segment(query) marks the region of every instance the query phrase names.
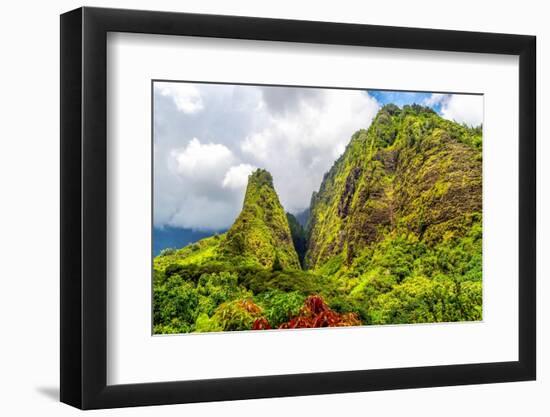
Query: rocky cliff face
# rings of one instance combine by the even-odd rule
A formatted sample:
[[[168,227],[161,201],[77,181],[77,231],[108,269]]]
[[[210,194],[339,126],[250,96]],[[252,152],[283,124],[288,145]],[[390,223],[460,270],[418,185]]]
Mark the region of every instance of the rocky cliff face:
[[[243,256],[254,261],[267,268],[300,269],[300,263],[293,242],[286,214],[275,191],[271,174],[265,170],[257,169],[249,178],[242,211],[229,230],[220,248],[221,254],[233,256]]]
[[[468,128],[441,118],[430,109],[419,106],[405,106],[402,110],[391,104],[381,109],[368,130],[361,130],[355,133],[343,154],[325,176],[318,192],[312,195],[308,233],[308,248],[305,259],[305,266],[310,269],[317,269],[336,256],[341,257],[344,264],[349,265],[362,249],[396,231],[412,233],[428,244],[435,244],[445,239],[464,235],[474,221],[479,221],[482,202],[481,185],[481,130]]]

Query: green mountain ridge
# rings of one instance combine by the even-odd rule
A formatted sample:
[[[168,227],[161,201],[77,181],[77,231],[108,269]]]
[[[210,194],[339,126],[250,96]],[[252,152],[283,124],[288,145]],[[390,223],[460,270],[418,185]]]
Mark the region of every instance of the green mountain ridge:
[[[376,115],[369,128],[355,132],[344,152],[325,175],[318,190],[312,194],[310,208],[296,216],[284,211],[274,187],[271,174],[260,168],[250,175],[241,213],[227,232],[204,239],[180,249],[166,250],[154,259],[154,333],[332,326],[366,324],[388,324],[480,320],[482,314],[482,129],[465,126],[442,118],[431,109],[416,105],[400,107],[386,104]]]
[[[271,174],[265,170],[259,169],[250,175],[244,200],[242,211],[228,231],[225,239],[221,246],[221,252],[228,256],[245,256],[253,259],[263,266],[271,268],[277,262],[282,269],[301,269],[299,259],[294,247],[291,233],[287,217],[274,188]]]
[[[319,190],[312,198],[307,252],[305,263],[308,269],[317,269],[335,256],[342,256],[347,266],[368,245],[383,238],[387,233],[410,232],[422,240],[433,243],[463,235],[481,213],[481,133],[441,118],[431,109],[418,106],[407,106],[402,110],[390,104],[381,109],[368,130],[361,130],[355,133],[345,151],[325,176]]]

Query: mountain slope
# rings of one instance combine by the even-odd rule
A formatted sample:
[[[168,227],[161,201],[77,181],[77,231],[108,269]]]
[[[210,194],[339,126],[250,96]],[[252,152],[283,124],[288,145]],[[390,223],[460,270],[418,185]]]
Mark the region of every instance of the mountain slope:
[[[387,105],[381,109],[369,128],[355,133],[343,154],[325,175],[318,192],[313,194],[304,232],[305,219],[285,213],[274,189],[271,174],[260,169],[250,175],[242,211],[228,232],[204,239],[180,249],[167,249],[153,259],[154,334],[351,325],[427,323],[483,320],[482,259],[482,169],[481,128],[469,128],[441,118],[429,108]],[[304,243],[307,251],[303,260]]]
[[[308,269],[317,269],[336,258],[345,265],[350,265],[365,247],[386,237],[391,233],[411,233],[428,244],[435,244],[449,238],[463,236],[475,222],[479,221],[481,209],[481,130],[468,128],[442,118],[430,109],[416,105],[400,108],[388,104],[379,111],[369,129],[356,132],[342,155],[325,176],[318,192],[313,194],[311,203],[308,242],[305,264]]]
[[[300,269],[300,263],[293,242],[287,218],[273,185],[273,180],[271,174],[265,170],[259,169],[249,176],[248,183],[242,210],[232,226],[227,232],[225,240],[221,243],[220,250],[224,255],[235,256],[243,256],[252,259],[261,265],[268,268],[275,267],[285,269]]]

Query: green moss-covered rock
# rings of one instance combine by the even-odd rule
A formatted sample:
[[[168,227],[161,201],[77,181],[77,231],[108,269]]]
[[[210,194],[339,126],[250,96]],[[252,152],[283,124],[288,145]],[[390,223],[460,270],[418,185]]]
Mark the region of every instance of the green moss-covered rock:
[[[284,212],[274,188],[272,177],[266,170],[258,170],[250,175],[242,211],[227,233],[206,238],[183,248],[166,250],[154,259],[154,333],[207,332],[275,328],[301,315],[304,300],[311,296],[321,297],[333,313],[354,316],[354,324],[391,324],[445,322],[482,319],[482,136],[481,127],[471,128],[443,119],[432,110],[418,105],[399,107],[389,104],[381,109],[368,130],[359,130],[352,137],[345,151],[325,175],[318,192],[313,192],[310,208],[294,216]]]
[[[220,248],[221,252],[226,256],[245,256],[254,260],[264,267],[271,268],[276,264],[277,268],[288,269],[300,269],[300,262],[294,246],[287,217],[274,188],[271,174],[265,170],[259,169],[250,175],[243,205],[243,209],[228,232]]]
[[[318,269],[336,257],[343,260],[343,265],[349,266],[364,248],[397,230],[415,234],[420,240],[434,244],[454,236],[463,236],[479,218],[482,203],[481,154],[481,130],[468,128],[440,117],[431,109],[416,105],[400,108],[390,105],[381,109],[368,130],[361,130],[355,133],[345,151],[325,176],[318,192],[313,195],[310,209],[311,213],[308,231],[308,248],[305,258],[305,266],[310,269]]]
[[[160,271],[164,271],[170,267],[194,265],[199,266],[209,266],[230,262],[236,265],[281,270],[301,269],[300,261],[295,248],[295,243],[305,254],[305,235],[301,226],[292,215],[287,215],[280,203],[274,188],[271,175],[266,170],[258,170],[250,175],[242,210],[232,226],[226,233],[206,238],[180,249],[171,249],[154,258],[154,269]],[[289,218],[292,222],[295,242],[289,224]]]

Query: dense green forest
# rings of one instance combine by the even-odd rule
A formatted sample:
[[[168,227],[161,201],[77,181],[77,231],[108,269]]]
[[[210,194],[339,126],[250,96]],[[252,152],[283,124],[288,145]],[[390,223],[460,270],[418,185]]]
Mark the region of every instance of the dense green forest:
[[[390,104],[380,110],[368,129],[354,133],[345,151],[325,175],[318,191],[313,193],[305,227],[282,207],[269,172],[260,169],[250,175],[241,213],[226,233],[209,237],[180,249],[165,249],[154,260],[153,294],[154,334],[173,333],[438,322],[482,320],[482,127],[471,128],[442,118],[430,108],[414,105],[401,108]]]

